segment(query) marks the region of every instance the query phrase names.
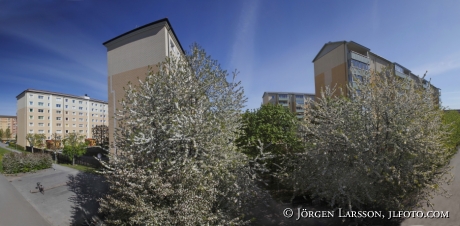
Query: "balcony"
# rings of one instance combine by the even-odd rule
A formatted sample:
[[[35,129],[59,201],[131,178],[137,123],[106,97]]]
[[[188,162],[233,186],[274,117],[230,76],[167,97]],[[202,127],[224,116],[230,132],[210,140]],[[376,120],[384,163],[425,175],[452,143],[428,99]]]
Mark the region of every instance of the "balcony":
[[[400,77],[406,79],[404,78],[408,78],[408,75],[398,71],[395,71],[395,74]]]
[[[289,107],[289,104],[284,102],[279,102],[280,105],[285,107]]]
[[[278,99],[281,100],[288,100],[289,96],[288,98],[288,95],[278,95]]]
[[[296,113],[302,113],[306,110],[303,109],[296,108]]]
[[[304,115],[296,115],[297,118],[300,119],[304,118]]]
[[[368,64],[370,63],[370,61],[368,57],[364,55],[357,53],[353,51],[349,51],[349,58],[362,62]]]

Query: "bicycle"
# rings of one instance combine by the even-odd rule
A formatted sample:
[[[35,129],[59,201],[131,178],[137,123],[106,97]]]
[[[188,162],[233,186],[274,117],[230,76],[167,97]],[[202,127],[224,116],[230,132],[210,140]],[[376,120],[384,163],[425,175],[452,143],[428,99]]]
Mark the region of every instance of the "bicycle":
[[[44,189],[43,184],[42,186],[40,182],[37,182],[37,186],[36,189],[38,189],[40,193],[44,194]]]

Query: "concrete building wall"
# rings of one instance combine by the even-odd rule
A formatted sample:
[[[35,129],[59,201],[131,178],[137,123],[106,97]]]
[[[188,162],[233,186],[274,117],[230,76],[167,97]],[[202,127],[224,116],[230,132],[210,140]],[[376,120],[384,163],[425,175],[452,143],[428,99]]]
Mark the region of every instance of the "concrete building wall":
[[[4,133],[3,136],[5,137],[1,137],[0,140],[14,140],[16,135],[17,117],[15,116],[0,115],[0,128],[3,132]],[[7,138],[5,133],[8,128],[10,132],[10,136],[8,137]]]
[[[165,58],[171,54],[180,56],[183,52],[182,48],[167,20],[167,18],[144,26],[121,35],[105,43],[107,50],[108,72],[108,94],[109,98],[108,103],[108,117],[110,121],[109,128],[109,140],[112,152],[116,152],[116,148],[114,142],[114,135],[115,129],[118,125],[114,117],[120,107],[120,102],[124,97],[125,93],[123,87],[127,87],[129,81],[134,86],[139,84],[139,79],[144,81],[150,65],[153,73],[158,72],[157,64],[165,60]]]
[[[88,138],[92,138],[92,128],[97,125],[110,125],[107,116],[108,112],[107,103],[99,100],[92,100],[86,96],[82,97],[71,95],[39,90],[26,90],[17,97],[18,135],[18,144],[22,146],[29,145],[25,138],[28,133],[36,133],[45,134],[46,139],[51,139],[54,133],[61,135],[62,139],[68,133],[76,132],[81,134]]]
[[[342,88],[345,94],[346,92],[346,85],[342,84],[347,84],[348,80],[346,69],[346,63],[345,44],[340,44],[334,49],[330,51],[326,54],[319,58],[314,62],[315,86],[315,95],[318,99],[321,95],[321,90],[324,90],[326,86],[333,87],[337,84],[337,89]],[[337,91],[335,95],[339,94]]]
[[[369,57],[370,61],[369,69],[375,72],[379,72],[383,70],[386,66],[387,67],[391,69],[395,69],[390,67],[392,67],[392,63],[372,53],[369,53]]]

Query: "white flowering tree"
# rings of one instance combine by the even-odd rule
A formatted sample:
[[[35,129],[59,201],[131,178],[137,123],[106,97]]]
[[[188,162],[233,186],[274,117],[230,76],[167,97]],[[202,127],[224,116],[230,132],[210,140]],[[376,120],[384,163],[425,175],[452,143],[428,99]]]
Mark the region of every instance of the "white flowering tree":
[[[426,89],[421,86],[421,82],[397,77],[390,71],[385,70],[380,73],[366,73],[361,83],[359,76],[353,79],[357,82],[348,88],[352,98],[340,97],[333,97],[334,89],[326,89],[313,108],[307,109],[304,129],[309,142],[304,152],[293,156],[287,156],[286,168],[295,169],[288,177],[297,191],[309,193],[329,201],[331,206],[353,209],[376,208],[391,210],[409,210],[426,202],[430,207],[429,199],[434,192],[446,194],[441,185],[450,179],[448,166],[450,154],[443,144],[446,138],[441,118],[442,112],[431,88]]]
[[[246,204],[255,199],[256,188],[252,180],[245,155],[236,151],[232,141],[239,126],[238,120],[245,100],[242,88],[236,83],[227,81],[228,74],[198,46],[194,44],[189,55],[178,58],[168,58],[157,66],[156,72],[149,70],[145,81],[141,81],[139,86],[127,85],[125,97],[121,103],[121,109],[116,116],[118,123],[115,140],[119,155],[111,156],[107,178],[110,184],[109,194],[100,201],[100,211],[106,215],[108,224],[119,225],[227,225],[244,223],[243,211]]]

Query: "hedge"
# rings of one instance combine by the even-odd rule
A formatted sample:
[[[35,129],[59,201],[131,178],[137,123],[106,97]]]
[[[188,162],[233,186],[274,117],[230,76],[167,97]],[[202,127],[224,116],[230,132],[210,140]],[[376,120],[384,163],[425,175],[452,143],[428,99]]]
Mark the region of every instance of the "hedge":
[[[50,168],[52,167],[52,157],[48,154],[36,153],[38,154],[20,153],[10,153],[3,156],[3,169],[4,173],[8,174],[23,173],[33,171]]]
[[[19,145],[18,146],[15,142],[11,142],[10,141],[9,146],[15,148],[13,147],[17,147],[17,149],[24,151],[25,151],[25,148]]]

